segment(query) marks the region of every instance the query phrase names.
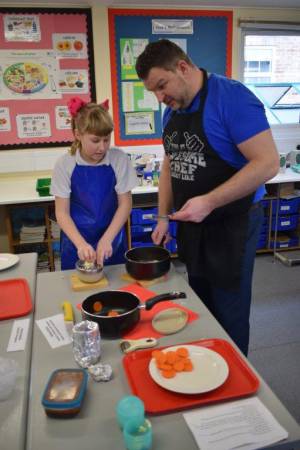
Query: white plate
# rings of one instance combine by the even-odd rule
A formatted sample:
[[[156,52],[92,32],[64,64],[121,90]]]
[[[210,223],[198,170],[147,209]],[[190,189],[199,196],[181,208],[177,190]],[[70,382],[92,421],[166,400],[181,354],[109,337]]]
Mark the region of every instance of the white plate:
[[[0,253],[0,270],[3,270],[13,266],[18,263],[20,259],[19,256],[14,254]]]
[[[163,350],[164,352],[173,351],[180,347],[185,347],[189,352],[190,358],[193,364],[194,368],[191,372],[178,372],[174,378],[167,379],[163,377],[156,365],[154,358],[151,359],[149,366],[149,371],[152,378],[157,384],[164,388],[178,393],[191,394],[196,394],[208,392],[222,385],[227,379],[229,372],[228,364],[220,354],[204,347],[191,345],[179,345],[177,346],[169,347]]]

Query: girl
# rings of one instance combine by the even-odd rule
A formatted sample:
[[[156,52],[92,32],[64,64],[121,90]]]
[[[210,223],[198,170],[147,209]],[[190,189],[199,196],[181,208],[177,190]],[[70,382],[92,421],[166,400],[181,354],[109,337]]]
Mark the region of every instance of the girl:
[[[51,185],[51,192],[55,197],[55,210],[57,220],[62,230],[61,235],[61,270],[73,269],[77,260],[97,261],[101,266],[105,262],[109,264],[116,264],[122,262],[125,249],[125,231],[123,226],[128,219],[132,206],[131,189],[137,185],[136,175],[128,157],[122,150],[115,148],[110,149],[111,135],[113,128],[112,119],[108,112],[108,101],[102,104],[86,103],[76,96],[67,103],[72,119],[72,129],[75,140],[71,147],[70,152],[60,157],[54,168]]]

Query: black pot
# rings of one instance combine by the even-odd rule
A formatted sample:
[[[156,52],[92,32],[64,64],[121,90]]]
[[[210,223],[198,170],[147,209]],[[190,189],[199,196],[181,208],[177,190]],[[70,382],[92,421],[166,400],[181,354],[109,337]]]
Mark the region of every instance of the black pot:
[[[84,300],[81,307],[82,309],[82,316],[84,320],[89,320],[97,322],[99,326],[101,336],[112,338],[116,338],[133,329],[140,319],[140,309],[150,310],[154,305],[162,301],[169,300],[173,300],[181,298],[186,298],[186,294],[183,292],[176,292],[164,293],[147,300],[145,303],[141,303],[139,299],[135,294],[123,291],[113,290],[108,290],[91,295]],[[101,302],[102,307],[101,311],[97,313],[94,308],[95,302]],[[110,316],[106,315],[112,310],[118,312],[117,316]]]
[[[171,259],[169,251],[163,247],[157,246],[149,246],[147,247],[138,247],[128,250],[125,254],[125,264],[127,272],[135,279],[142,280],[152,280],[160,277],[166,274],[170,269],[170,263]]]

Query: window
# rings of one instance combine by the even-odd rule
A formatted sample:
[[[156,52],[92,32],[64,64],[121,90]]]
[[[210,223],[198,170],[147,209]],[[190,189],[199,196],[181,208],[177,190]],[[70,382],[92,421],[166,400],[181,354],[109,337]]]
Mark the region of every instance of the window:
[[[300,26],[296,24],[264,23],[241,21],[240,25],[242,29],[242,68],[241,79],[255,94],[264,103],[269,121],[271,125],[282,124],[292,124],[299,123],[300,113]]]

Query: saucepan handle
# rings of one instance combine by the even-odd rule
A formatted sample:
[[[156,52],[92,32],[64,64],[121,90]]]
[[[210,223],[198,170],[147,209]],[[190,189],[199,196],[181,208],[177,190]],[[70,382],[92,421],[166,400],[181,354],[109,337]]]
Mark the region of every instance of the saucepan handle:
[[[154,305],[162,301],[169,300],[174,300],[182,298],[186,298],[186,293],[184,292],[176,291],[172,291],[172,292],[161,294],[151,298],[145,302],[144,306],[146,310],[150,310]]]

